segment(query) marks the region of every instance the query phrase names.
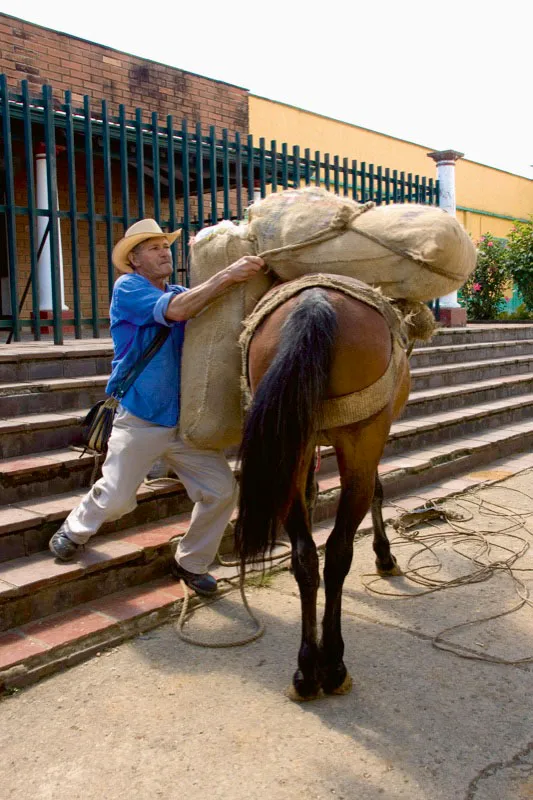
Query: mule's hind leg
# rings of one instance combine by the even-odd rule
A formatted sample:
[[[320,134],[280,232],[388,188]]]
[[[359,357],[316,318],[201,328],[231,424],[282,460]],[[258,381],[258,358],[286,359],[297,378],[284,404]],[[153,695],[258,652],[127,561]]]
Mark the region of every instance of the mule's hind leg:
[[[383,495],[383,487],[376,471],[374,495],[372,502],[371,509],[374,535],[373,540],[373,547],[376,557],[376,567],[378,574],[384,577],[401,575],[402,571],[397,562],[396,558],[392,555],[388,538],[386,534],[382,513]]]
[[[331,694],[343,694],[350,691],[352,682],[343,660],[344,646],[341,630],[342,592],[344,581],[350,569],[353,556],[353,542],[356,531],[365,514],[369,504],[372,490],[371,486],[365,490],[353,475],[349,481],[343,480],[343,484],[334,528],[327,541],[325,558],[324,577],[326,601],[322,627],[322,638],[320,644],[320,652],[322,671],[322,685],[325,692]]]
[[[293,503],[285,524],[292,546],[292,568],[300,591],[302,628],[300,647],[298,657],[298,668],[293,677],[293,684],[288,696],[294,700],[312,700],[321,694],[321,678],[319,668],[319,657],[317,641],[316,603],[319,578],[318,555],[312,536],[308,510],[300,496]]]

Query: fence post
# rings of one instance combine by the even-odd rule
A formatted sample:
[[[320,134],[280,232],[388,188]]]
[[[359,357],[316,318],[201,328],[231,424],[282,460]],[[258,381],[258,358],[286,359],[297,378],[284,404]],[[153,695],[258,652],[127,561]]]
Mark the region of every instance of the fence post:
[[[454,150],[429,152],[427,155],[437,163],[437,176],[439,183],[439,206],[452,215],[456,215],[455,165],[456,161],[463,158],[464,154]],[[440,323],[445,327],[465,327],[467,320],[466,309],[460,306],[457,300],[457,290],[440,298]]]

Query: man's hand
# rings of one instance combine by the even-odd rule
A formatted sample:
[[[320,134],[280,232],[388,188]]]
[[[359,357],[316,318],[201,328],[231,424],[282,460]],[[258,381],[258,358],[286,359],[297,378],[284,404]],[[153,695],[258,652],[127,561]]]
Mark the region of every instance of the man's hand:
[[[232,283],[244,282],[255,276],[265,266],[265,262],[259,256],[248,255],[241,258],[226,268],[224,271],[230,279]]]
[[[242,282],[246,282],[261,272],[266,263],[259,256],[247,255],[238,260],[195,288],[177,295],[170,301],[164,317],[169,321],[185,321],[192,318],[200,313],[214,300],[233,286]]]

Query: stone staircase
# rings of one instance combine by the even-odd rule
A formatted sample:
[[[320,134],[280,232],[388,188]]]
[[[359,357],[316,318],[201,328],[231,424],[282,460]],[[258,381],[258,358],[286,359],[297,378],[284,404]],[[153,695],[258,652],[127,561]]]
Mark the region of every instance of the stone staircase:
[[[103,396],[112,353],[110,340],[86,340],[55,347],[37,342],[0,348],[0,688],[22,685],[154,625],[175,613],[183,598],[181,588],[168,575],[175,539],[186,530],[192,506],[179,482],[144,485],[139,489],[137,510],[104,527],[75,564],[57,564],[47,549],[48,539],[88,489],[94,463],[93,457],[80,454],[80,423],[90,406]],[[430,345],[416,348],[411,356],[412,390],[406,412],[392,429],[380,469],[387,505],[385,516],[420,505],[424,500],[460,492],[467,488],[533,465],[533,457],[528,454],[533,442],[533,326],[521,325],[483,325],[439,330]],[[339,481],[332,448],[323,448],[319,476],[320,492],[315,521],[317,544],[325,542],[338,499]],[[214,570],[219,578],[235,576],[235,567],[218,566]],[[231,525],[220,548],[223,555],[232,551]],[[371,529],[367,518],[360,531]]]

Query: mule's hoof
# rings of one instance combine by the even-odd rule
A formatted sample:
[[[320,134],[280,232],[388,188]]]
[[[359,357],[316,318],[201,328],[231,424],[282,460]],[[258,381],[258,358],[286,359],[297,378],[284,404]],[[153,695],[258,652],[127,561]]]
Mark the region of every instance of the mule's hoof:
[[[351,692],[353,685],[351,675],[347,672],[345,677],[341,685],[334,689],[327,691],[327,694],[332,695],[345,695]]]
[[[385,569],[376,562],[376,569],[379,576],[384,577],[390,577],[399,576],[403,575],[403,572],[397,561],[395,557],[391,555],[391,558],[393,562],[393,566],[389,569]]]
[[[315,694],[303,696],[299,694],[295,687],[291,684],[287,689],[285,693],[288,698],[289,699],[294,702],[299,702],[301,703],[316,700],[324,697],[324,691],[320,688]]]

